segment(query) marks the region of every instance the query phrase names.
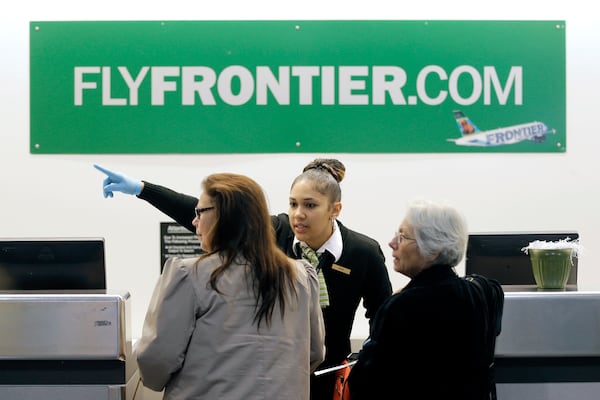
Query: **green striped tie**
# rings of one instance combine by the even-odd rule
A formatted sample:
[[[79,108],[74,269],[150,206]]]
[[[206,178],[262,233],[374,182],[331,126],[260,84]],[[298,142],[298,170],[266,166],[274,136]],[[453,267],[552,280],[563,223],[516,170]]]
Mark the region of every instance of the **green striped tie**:
[[[318,277],[320,292],[320,304],[322,308],[329,306],[329,298],[326,284],[322,269],[318,270]],[[301,245],[302,251],[303,256],[316,270],[319,264],[319,258],[316,252],[313,249],[303,244]]]

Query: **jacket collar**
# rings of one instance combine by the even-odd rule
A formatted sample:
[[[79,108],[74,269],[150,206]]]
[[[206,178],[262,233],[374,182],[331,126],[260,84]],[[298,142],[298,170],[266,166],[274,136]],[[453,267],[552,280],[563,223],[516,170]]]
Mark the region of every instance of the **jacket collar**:
[[[413,287],[426,286],[438,282],[458,277],[452,266],[443,264],[437,264],[427,268],[422,271],[418,274],[407,284],[403,290],[408,289]]]

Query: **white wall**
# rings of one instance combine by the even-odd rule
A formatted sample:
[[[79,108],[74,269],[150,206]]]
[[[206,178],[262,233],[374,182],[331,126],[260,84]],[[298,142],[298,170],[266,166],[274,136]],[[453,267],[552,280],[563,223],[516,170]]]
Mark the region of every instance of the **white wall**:
[[[537,3],[512,0],[492,3],[471,0],[403,2],[377,0],[330,2],[307,0],[301,2],[224,0],[216,2],[194,2],[174,0],[155,6],[150,2],[106,0],[98,3],[66,0],[45,1],[32,0],[12,4],[11,11],[4,9],[0,33],[0,237],[41,236],[101,236],[106,238],[109,288],[131,291],[133,306],[133,336],[139,336],[146,307],[159,271],[159,222],[169,220],[139,199],[122,195],[106,200],[101,195],[102,174],[91,167],[96,162],[139,178],[198,195],[200,180],[209,173],[227,171],[248,174],[262,184],[268,194],[273,213],[286,211],[289,184],[308,161],[318,156],[338,157],[347,165],[347,176],[342,185],[344,207],[340,218],[347,226],[372,236],[381,243],[387,258],[395,289],[402,287],[407,281],[393,272],[387,243],[400,221],[407,201],[417,197],[445,200],[458,206],[466,213],[472,231],[556,230],[577,229],[587,250],[580,258],[580,287],[600,290],[600,255],[593,244],[600,241],[600,179],[597,174],[600,139],[597,120],[600,61],[600,31],[596,17],[582,0]],[[29,150],[29,21],[70,20],[183,20],[271,19],[472,19],[567,20],[567,129],[568,151],[564,154],[263,154],[239,155],[30,155]],[[366,337],[368,330],[365,318],[358,318],[352,335],[357,338]]]

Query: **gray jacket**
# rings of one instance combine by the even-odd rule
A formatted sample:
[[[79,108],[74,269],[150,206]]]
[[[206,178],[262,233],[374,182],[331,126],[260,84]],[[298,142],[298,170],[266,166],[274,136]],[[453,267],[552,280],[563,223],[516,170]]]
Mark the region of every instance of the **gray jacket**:
[[[197,259],[169,258],[155,288],[146,316],[141,339],[136,345],[135,352],[143,384],[151,389],[159,391],[165,389],[164,399],[240,399],[309,399],[309,376],[324,359],[324,331],[316,272],[307,262],[299,260],[294,261],[297,271],[297,299],[291,298],[286,302],[285,315],[282,320],[278,303],[275,307],[270,327],[263,321],[258,331],[253,319],[255,312],[255,296],[248,284],[243,263],[234,264],[219,278],[217,285],[222,295],[212,289],[208,283],[211,272],[222,263],[217,253],[195,264]]]

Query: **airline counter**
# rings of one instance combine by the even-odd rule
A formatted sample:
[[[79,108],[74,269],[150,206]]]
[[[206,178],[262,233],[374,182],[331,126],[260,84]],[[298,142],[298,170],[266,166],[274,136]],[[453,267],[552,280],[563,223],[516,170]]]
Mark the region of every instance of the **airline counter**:
[[[130,304],[130,293],[109,294],[104,291],[73,292],[12,292],[0,292],[0,372],[0,398],[4,400],[81,400],[133,400],[139,381],[139,373],[131,353]]]
[[[566,290],[540,290],[533,286],[504,286],[505,302],[501,333],[496,344],[496,354],[495,373],[499,399],[549,400],[571,398],[580,400],[597,399],[600,392],[600,291],[581,291],[569,286]]]

